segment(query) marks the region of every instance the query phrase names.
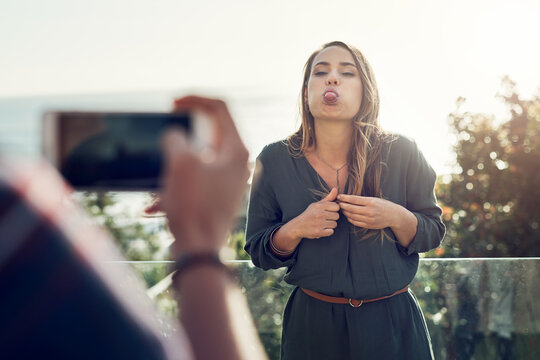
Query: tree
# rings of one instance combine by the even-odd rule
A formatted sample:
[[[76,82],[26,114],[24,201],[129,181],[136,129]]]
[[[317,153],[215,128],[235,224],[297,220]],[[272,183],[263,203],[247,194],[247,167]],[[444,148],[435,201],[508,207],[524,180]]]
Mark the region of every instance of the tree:
[[[489,256],[540,256],[539,240],[540,208],[538,202],[540,198],[540,93],[528,100],[520,99],[513,81],[506,76],[503,80],[503,92],[499,95],[505,103],[509,111],[509,120],[498,124],[493,115],[460,111],[465,99],[459,97],[456,110],[448,116],[450,127],[457,137],[455,148],[458,173],[443,177],[436,190],[444,211],[444,215],[447,225],[446,256],[462,256],[466,257]]]

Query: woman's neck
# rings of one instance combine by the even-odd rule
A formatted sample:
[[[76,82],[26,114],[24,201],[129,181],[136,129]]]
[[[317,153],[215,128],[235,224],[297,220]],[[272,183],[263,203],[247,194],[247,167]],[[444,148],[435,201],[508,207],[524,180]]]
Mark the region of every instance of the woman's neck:
[[[315,121],[315,127],[316,147],[312,148],[311,150],[316,152],[318,156],[327,163],[331,164],[337,168],[347,163],[350,151],[353,131],[352,124],[349,122],[325,121]]]

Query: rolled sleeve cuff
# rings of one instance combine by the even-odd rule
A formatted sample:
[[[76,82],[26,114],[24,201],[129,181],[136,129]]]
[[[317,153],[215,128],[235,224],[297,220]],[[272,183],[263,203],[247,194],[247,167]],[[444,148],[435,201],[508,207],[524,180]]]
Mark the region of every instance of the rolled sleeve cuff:
[[[270,257],[272,262],[279,267],[292,266],[295,262],[296,259],[297,247],[292,253],[283,255],[278,253],[272,249],[271,240],[273,236],[279,229],[284,223],[279,223],[267,230],[266,234],[267,234],[264,238],[264,251],[266,256]]]
[[[417,219],[417,228],[416,233],[412,240],[407,247],[402,246],[399,242],[396,243],[398,250],[403,254],[407,256],[414,254],[419,252],[419,242],[421,242],[422,234],[426,233],[425,232],[425,219],[423,219],[421,215],[415,212],[412,212]]]
[[[407,256],[431,250],[439,246],[444,235],[444,226],[440,220],[417,212],[412,212],[416,217],[418,221],[416,234],[407,248],[404,247],[397,243],[398,248],[400,252]]]

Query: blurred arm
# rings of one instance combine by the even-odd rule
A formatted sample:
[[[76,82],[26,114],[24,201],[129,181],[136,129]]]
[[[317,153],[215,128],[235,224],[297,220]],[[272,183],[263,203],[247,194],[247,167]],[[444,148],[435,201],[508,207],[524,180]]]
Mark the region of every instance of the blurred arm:
[[[167,214],[170,229],[176,240],[172,247],[173,256],[177,259],[182,254],[206,253],[217,254],[223,245],[246,188],[249,171],[247,165],[248,153],[239,136],[225,104],[221,101],[190,96],[175,101],[175,111],[203,111],[213,123],[215,129],[213,143],[203,157],[190,147],[184,135],[178,131],[169,132],[165,140],[165,153],[166,163],[164,185],[160,198],[160,206]],[[224,268],[208,262],[200,262],[185,268],[173,283],[179,296],[180,319],[188,335],[197,359],[266,359],[263,348],[259,340],[244,297],[235,283]]]

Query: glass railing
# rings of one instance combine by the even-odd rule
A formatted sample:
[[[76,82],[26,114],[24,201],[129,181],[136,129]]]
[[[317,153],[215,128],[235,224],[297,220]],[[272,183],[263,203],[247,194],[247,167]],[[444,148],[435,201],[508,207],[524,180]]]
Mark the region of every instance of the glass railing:
[[[440,259],[421,259],[418,272],[410,287],[416,296],[423,310],[430,333],[436,359],[540,359],[540,288],[537,283],[540,272],[540,258],[508,258]],[[255,267],[248,261],[231,261],[230,265],[237,275],[239,283],[246,296],[261,339],[271,359],[279,359],[282,314],[289,294],[294,288],[283,281],[284,269],[263,271]],[[170,287],[170,277],[165,276],[162,280],[148,287],[147,293],[154,300],[161,311],[169,316],[174,316],[177,310]],[[155,273],[165,273],[171,262],[131,262],[134,268],[148,278]]]

